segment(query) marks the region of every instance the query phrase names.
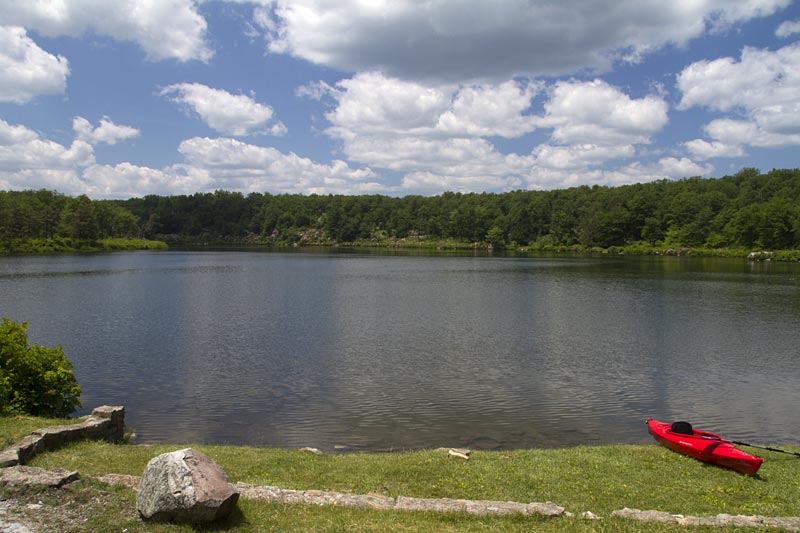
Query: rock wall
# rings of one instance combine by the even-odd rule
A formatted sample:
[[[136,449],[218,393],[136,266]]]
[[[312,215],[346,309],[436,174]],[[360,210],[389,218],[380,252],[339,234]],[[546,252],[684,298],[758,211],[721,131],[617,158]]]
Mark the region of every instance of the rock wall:
[[[112,442],[121,442],[124,437],[124,406],[102,406],[93,410],[91,414],[77,424],[54,426],[36,430],[10,447],[0,452],[0,468],[24,464],[34,456],[40,453],[57,449],[71,442],[82,440],[106,440]]]

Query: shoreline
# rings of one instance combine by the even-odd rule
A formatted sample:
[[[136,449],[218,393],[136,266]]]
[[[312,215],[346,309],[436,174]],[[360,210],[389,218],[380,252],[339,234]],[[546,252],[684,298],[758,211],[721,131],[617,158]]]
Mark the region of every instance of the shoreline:
[[[753,262],[800,262],[800,249],[772,250],[741,248],[713,248],[636,244],[604,248],[575,245],[569,246],[534,246],[494,247],[487,242],[434,241],[413,243],[403,240],[375,241],[360,241],[341,243],[332,242],[268,243],[243,240],[220,240],[204,241],[173,239],[156,240],[138,239],[107,239],[91,242],[72,242],[68,239],[32,239],[0,243],[0,257],[94,253],[104,253],[116,251],[164,251],[225,250],[237,251],[262,250],[279,252],[287,250],[324,253],[328,250],[364,250],[431,253],[431,254],[452,252],[461,253],[473,252],[481,256],[514,257],[534,257],[540,254],[554,254],[566,256],[647,256],[724,258],[743,259]]]
[[[310,450],[193,445],[222,466],[232,482],[251,495],[239,502],[239,518],[222,526],[239,532],[271,527],[332,531],[355,526],[365,531],[412,530],[474,530],[477,526],[510,531],[555,530],[568,527],[576,531],[594,531],[602,524],[614,531],[685,531],[685,526],[754,527],[772,526],[796,528],[797,501],[800,497],[800,462],[768,452],[759,476],[751,477],[702,463],[653,443],[645,445],[580,446],[572,448],[493,451],[435,450],[387,453],[318,454]],[[24,488],[0,488],[3,499],[16,502],[14,511],[30,509],[31,524],[36,524],[35,517],[58,511],[73,500],[106,502],[101,506],[87,506],[79,518],[95,530],[152,531],[151,526],[141,521],[132,509],[133,489],[117,481],[132,482],[154,456],[186,446],[173,444],[145,445],[114,444],[98,441],[81,441],[34,456],[29,465],[47,470],[62,469],[80,472],[80,480],[48,493]],[[565,515],[556,517],[520,514],[469,515],[470,502],[487,502],[488,507],[502,508],[493,502],[552,502],[565,510]],[[442,506],[443,512],[399,512],[406,499]],[[394,502],[393,509],[377,509],[352,504],[360,502]],[[18,418],[29,427],[49,425],[51,419]],[[7,436],[12,420],[0,417],[0,429]]]

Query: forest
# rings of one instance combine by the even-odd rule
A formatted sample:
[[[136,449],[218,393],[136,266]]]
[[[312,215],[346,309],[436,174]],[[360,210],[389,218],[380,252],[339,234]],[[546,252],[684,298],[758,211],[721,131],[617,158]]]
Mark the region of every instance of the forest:
[[[733,175],[713,179],[696,177],[614,187],[583,186],[559,190],[494,193],[445,193],[436,196],[328,195],[272,194],[219,191],[175,196],[150,195],[126,200],[90,200],[87,196],[69,197],[54,191],[0,191],[0,251],[13,252],[30,242],[63,243],[74,246],[111,238],[137,238],[188,244],[296,245],[321,245],[340,244],[415,246],[489,246],[494,248],[569,249],[606,249],[623,246],[795,250],[800,248],[800,169],[773,170],[765,174],[749,167]]]

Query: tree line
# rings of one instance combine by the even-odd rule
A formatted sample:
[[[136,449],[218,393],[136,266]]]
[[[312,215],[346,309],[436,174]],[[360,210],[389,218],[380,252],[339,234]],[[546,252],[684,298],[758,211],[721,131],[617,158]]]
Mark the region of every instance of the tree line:
[[[125,200],[91,200],[84,196],[72,198],[50,191],[0,192],[0,241],[24,238],[49,238],[96,239],[106,237],[132,237],[189,242],[224,242],[246,244],[422,243],[446,240],[461,243],[490,243],[496,247],[530,247],[542,249],[557,247],[606,248],[635,244],[678,247],[800,249],[800,169],[773,170],[765,174],[749,167],[733,175],[715,179],[694,177],[676,181],[667,180],[615,187],[583,186],[560,190],[498,193],[446,193],[429,197],[413,195],[402,197],[249,193],[222,191],[174,196],[151,195]]]

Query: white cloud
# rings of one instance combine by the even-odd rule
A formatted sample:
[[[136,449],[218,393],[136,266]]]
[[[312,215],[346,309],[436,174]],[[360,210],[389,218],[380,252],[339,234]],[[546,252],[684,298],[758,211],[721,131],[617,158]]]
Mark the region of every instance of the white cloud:
[[[473,80],[507,80],[517,75],[558,75],[588,69],[607,70],[616,59],[635,60],[668,44],[682,45],[711,29],[721,29],[756,17],[767,16],[789,5],[792,0],[714,0],[667,2],[660,0],[620,0],[613,2],[587,2],[583,0],[563,0],[559,2],[532,2],[525,0],[440,0],[436,2],[421,2],[414,0],[382,0],[371,2],[356,0],[275,0],[269,7],[256,10],[255,22],[266,34],[269,52],[288,53],[314,63],[351,72],[378,70],[403,79],[456,81]]]
[[[594,185],[617,186],[693,176],[706,176],[715,170],[712,165],[700,165],[687,158],[665,157],[652,164],[643,164],[638,161],[616,169],[587,169],[581,170],[534,167],[527,179],[530,189],[540,189],[565,188],[586,185]]]
[[[0,118],[0,181],[4,188],[13,189],[47,188],[80,194],[88,191],[79,178],[81,169],[93,164],[95,160],[92,146],[82,140],[76,140],[68,147],[40,137],[37,133],[22,125],[11,125]]]
[[[730,158],[737,157],[741,157],[747,155],[741,145],[731,145],[718,141],[709,142],[702,139],[695,139],[690,141],[685,142],[684,145],[694,158],[701,160],[706,160],[711,158],[722,157]]]
[[[0,26],[0,102],[26,103],[38,95],[63,94],[66,86],[66,78],[69,74],[68,60],[62,56],[53,55],[40,48],[27,34],[24,28]]]
[[[0,118],[0,146],[12,146],[29,142],[38,139],[38,134],[32,130],[22,125],[11,125]]]
[[[508,81],[499,85],[491,86],[469,86],[460,89],[453,100],[451,109],[440,116],[437,125],[437,130],[453,135],[518,137],[535,129],[533,117],[525,114],[531,105],[531,101],[541,88],[542,84],[532,82],[526,85],[513,81]]]
[[[611,160],[629,158],[635,156],[635,148],[631,145],[621,145],[601,146],[593,144],[578,144],[566,146],[554,146],[547,144],[542,144],[533,150],[537,166],[555,169],[571,169],[586,168],[590,166],[602,164]]]
[[[633,158],[636,154],[636,146],[652,143],[652,137],[666,125],[668,107],[662,96],[650,95],[636,99],[602,81],[580,82],[560,82],[543,93],[548,97],[542,109],[532,109],[533,98],[544,90],[544,83],[511,81],[500,84],[431,86],[390,77],[369,71],[338,82],[334,88],[324,83],[310,84],[297,92],[317,98],[330,96],[336,105],[325,115],[331,125],[325,132],[340,143],[349,161],[403,173],[401,189],[432,192],[447,190],[507,190],[524,186],[533,168],[566,171],[586,171],[612,161]],[[532,147],[529,154],[503,153],[492,142],[494,137],[517,138],[538,129],[552,129],[549,142]]]
[[[444,191],[469,192],[485,190],[510,191],[522,188],[524,184],[523,180],[517,176],[508,176],[504,177],[481,175],[446,175],[423,171],[415,171],[405,175],[402,180],[401,189],[406,192],[411,190],[418,194],[423,193],[439,194]]]
[[[56,142],[40,138],[38,134],[21,125],[12,125],[0,119],[0,170],[7,171],[53,169],[61,170],[90,165],[94,162],[94,153],[90,144],[80,140],[75,140],[70,147],[66,147]]]
[[[210,128],[227,135],[241,136],[257,133],[269,133],[273,135],[282,135],[286,133],[286,126],[281,121],[272,121],[274,113],[270,106],[259,103],[244,94],[235,95],[220,89],[216,89],[197,83],[183,83],[167,86],[159,93],[163,96],[170,96],[173,101],[184,105],[196,113]]]
[[[336,89],[331,89],[331,94],[336,100],[336,108],[326,115],[338,134],[344,137],[357,133],[410,133],[415,131],[426,132],[435,127],[437,119],[450,106],[450,94],[446,90],[388,77],[376,72],[366,72],[338,82]]]
[[[650,95],[640,99],[632,99],[621,91],[601,80],[595,80],[590,82],[558,82],[551,92],[549,101],[545,105],[545,116],[538,123],[543,126],[554,127],[553,140],[561,144],[589,143],[601,145],[638,144],[651,142],[651,136],[661,130],[668,121],[668,106],[661,96]]]
[[[724,112],[740,109],[745,110],[756,110],[777,104],[794,103],[800,101],[800,43],[794,43],[776,51],[764,50],[746,47],[742,52],[740,61],[727,57],[711,61],[699,61],[688,66],[678,76],[678,87],[683,93],[678,109],[686,109],[696,106],[703,106],[713,110]]]
[[[637,154],[637,145],[650,145],[653,136],[668,123],[668,107],[662,96],[650,95],[637,99],[631,98],[620,90],[601,80],[587,82],[566,81],[556,83],[549,92],[549,100],[544,103],[545,113],[537,121],[538,126],[554,128],[549,141],[534,148],[532,152],[535,160],[528,177],[529,186],[534,188],[565,187],[587,184],[616,185],[674,177],[666,166],[670,160],[664,159],[657,166],[632,164],[613,170],[613,162],[634,158]]]
[[[250,192],[255,191],[295,192],[324,194],[329,193],[352,194],[382,190],[386,191],[386,187],[372,181],[377,176],[369,169],[353,169],[343,161],[335,160],[328,164],[320,164],[291,152],[287,154],[270,147],[262,147],[227,138],[212,139],[195,137],[181,142],[179,152],[186,158],[188,165],[208,173],[217,188]]]
[[[775,30],[775,35],[782,38],[790,37],[790,36],[800,32],[800,21],[785,21]]]
[[[75,37],[92,32],[118,40],[135,42],[141,46],[150,60],[175,59],[179,61],[199,60],[208,61],[214,54],[205,41],[206,21],[197,11],[195,2],[191,0],[50,0],[0,0],[0,24],[22,26],[50,37],[65,35]]]
[[[140,133],[138,129],[128,126],[118,125],[114,123],[106,116],[102,117],[97,127],[93,127],[88,120],[77,115],[73,120],[73,129],[76,133],[78,139],[85,141],[93,145],[102,142],[108,144],[113,145],[120,141],[126,140],[138,136]]]
[[[533,98],[541,88],[541,83],[509,81],[499,85],[433,86],[388,77],[378,72],[366,72],[338,82],[335,88],[322,83],[302,87],[297,93],[319,98],[326,94],[334,98],[336,107],[325,116],[331,123],[330,134],[348,141],[362,135],[392,135],[444,137],[483,137],[487,136],[516,137],[534,130],[534,118],[526,114]]]
[[[740,61],[727,57],[711,61],[702,61],[691,64],[678,75],[678,87],[683,93],[679,109],[702,107],[715,111],[734,114],[732,118],[727,117],[714,120],[705,126],[705,131],[713,142],[696,139],[686,144],[687,148],[699,157],[737,157],[744,154],[743,146],[776,147],[800,145],[800,43],[794,43],[776,51],[744,48]]]
[[[162,169],[155,169],[124,162],[116,165],[93,165],[85,169],[82,174],[82,180],[90,195],[94,197],[125,199],[150,194],[172,195],[177,194],[192,194],[199,191],[213,190],[215,186],[213,178],[205,170],[184,165],[172,165]]]
[[[293,153],[283,153],[273,148],[253,145],[230,138],[193,138],[183,141],[178,149],[185,159],[184,163],[155,168],[124,162],[114,165],[96,165],[92,145],[78,138],[68,147],[40,137],[36,132],[22,125],[12,125],[0,119],[0,189],[28,189],[49,188],[70,195],[86,194],[99,198],[127,198],[149,194],[191,194],[195,192],[222,189],[246,192],[267,191],[282,193],[324,194],[331,193],[343,194],[386,193],[393,189],[378,182],[378,176],[368,168],[352,168],[345,161],[335,160],[328,164],[321,164]]]

